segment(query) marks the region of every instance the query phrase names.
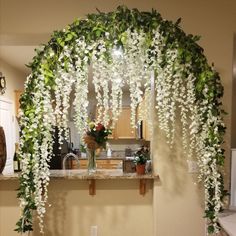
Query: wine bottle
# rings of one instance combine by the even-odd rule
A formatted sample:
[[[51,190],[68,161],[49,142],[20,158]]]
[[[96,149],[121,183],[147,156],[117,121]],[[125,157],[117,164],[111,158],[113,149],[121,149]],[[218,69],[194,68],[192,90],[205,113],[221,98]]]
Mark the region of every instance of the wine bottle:
[[[19,158],[18,153],[18,143],[15,143],[15,150],[13,162],[14,164],[14,172],[20,172],[21,171],[21,167]]]

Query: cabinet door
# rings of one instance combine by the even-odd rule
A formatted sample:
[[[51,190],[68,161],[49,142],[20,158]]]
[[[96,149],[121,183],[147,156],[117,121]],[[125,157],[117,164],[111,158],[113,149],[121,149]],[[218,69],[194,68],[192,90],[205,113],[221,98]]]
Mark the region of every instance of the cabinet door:
[[[113,127],[112,133],[113,134],[109,135],[109,139],[135,139],[136,137],[136,133],[135,129],[131,127],[130,121],[131,115],[131,111],[130,107],[123,107],[122,110],[121,114],[119,116],[114,128]],[[112,122],[111,120],[110,123],[109,127],[111,126]],[[97,115],[97,112],[96,113]]]
[[[135,129],[131,127],[130,119],[131,115],[131,109],[128,107],[124,107],[123,106],[122,111],[117,122],[115,132],[117,140],[118,139],[134,139],[136,138],[136,134]]]
[[[87,167],[87,159],[79,159],[79,168],[82,169],[86,169]]]
[[[97,168],[100,169],[117,169],[119,166],[121,164],[122,160],[113,160],[115,159],[111,160],[107,159],[108,160],[96,160]],[[82,169],[87,169],[87,165],[88,161],[87,159],[80,159],[80,164],[79,168]]]
[[[109,165],[110,169],[117,169],[121,167],[122,167],[122,165],[123,161],[121,160],[113,160],[115,159],[109,161],[110,167]]]

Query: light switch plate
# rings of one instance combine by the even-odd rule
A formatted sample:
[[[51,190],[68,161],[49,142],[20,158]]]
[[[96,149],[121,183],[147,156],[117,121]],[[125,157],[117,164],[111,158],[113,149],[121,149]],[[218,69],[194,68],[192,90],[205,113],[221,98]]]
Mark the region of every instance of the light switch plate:
[[[91,226],[90,229],[90,236],[97,236],[97,226],[95,225],[93,226]]]

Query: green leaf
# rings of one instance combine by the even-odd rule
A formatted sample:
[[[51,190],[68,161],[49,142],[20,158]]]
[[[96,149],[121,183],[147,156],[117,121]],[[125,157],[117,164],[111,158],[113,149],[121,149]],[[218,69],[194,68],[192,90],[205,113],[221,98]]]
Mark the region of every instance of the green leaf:
[[[178,18],[175,24],[175,26],[178,26],[181,22],[182,19],[180,18]]]
[[[71,41],[73,38],[73,34],[72,33],[68,33],[66,36],[65,41]]]
[[[66,46],[65,45],[65,43],[62,38],[57,38],[56,40],[58,44],[62,47]]]
[[[214,231],[214,226],[213,225],[209,225],[207,229],[208,229],[208,233],[211,234],[213,234],[215,230]]]

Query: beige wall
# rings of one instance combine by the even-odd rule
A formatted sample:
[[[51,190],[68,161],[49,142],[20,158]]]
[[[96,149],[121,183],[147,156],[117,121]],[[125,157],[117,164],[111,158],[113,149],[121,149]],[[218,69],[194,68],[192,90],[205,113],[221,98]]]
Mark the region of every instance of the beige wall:
[[[154,139],[154,159],[155,171],[159,173],[161,181],[154,184],[153,197],[151,197],[151,190],[146,197],[140,197],[132,183],[100,183],[100,190],[97,195],[92,198],[88,196],[86,190],[81,190],[85,183],[78,182],[52,182],[50,192],[53,206],[49,211],[47,222],[49,231],[56,232],[57,227],[66,235],[74,236],[78,235],[87,236],[90,224],[98,224],[99,235],[122,235],[127,236],[133,234],[137,236],[142,235],[150,236],[154,227],[154,236],[204,236],[203,197],[198,185],[195,184],[196,177],[187,173],[186,156],[182,153],[180,143],[174,150],[170,150],[159,130],[155,130]],[[96,6],[102,11],[111,11],[117,6],[123,4],[145,10],[149,10],[153,7],[159,11],[165,19],[175,20],[180,17],[182,18],[182,27],[186,32],[203,36],[199,44],[205,49],[209,63],[214,62],[216,68],[220,73],[225,90],[225,95],[223,101],[225,110],[229,113],[225,120],[227,127],[226,141],[225,145],[227,157],[226,166],[228,167],[229,161],[231,118],[233,36],[236,26],[236,2],[232,0],[223,1],[219,0],[212,1],[198,0],[153,0],[139,1],[135,0],[117,1],[92,0],[82,1],[73,0],[65,1],[36,1],[26,0],[22,1],[0,0],[1,6],[1,30],[3,34],[19,35],[30,34],[48,34],[57,28],[61,28],[78,16],[83,16],[90,12],[95,12]],[[16,183],[0,183],[0,230],[1,236],[10,235],[16,235],[11,231],[18,216],[14,190],[17,185]],[[57,235],[49,232],[45,235]],[[60,216],[65,210],[65,217]],[[137,215],[142,212],[142,219]],[[59,217],[55,216],[58,211]]]
[[[153,199],[154,221],[155,236],[182,236],[180,235],[189,236],[187,235],[196,236],[201,236],[205,235],[205,222],[203,218],[204,200],[203,192],[200,185],[198,184],[197,175],[188,173],[186,157],[181,147],[181,138],[176,138],[174,148],[170,149],[162,132],[156,127],[154,132],[160,134],[155,136],[155,141],[153,144],[155,164],[154,165],[156,171],[160,176],[160,182],[155,182]]]
[[[232,113],[231,117],[232,117],[231,123],[232,127],[231,138],[231,146],[232,148],[236,148],[236,37],[234,34],[234,39],[233,62],[233,76],[232,93]]]
[[[153,213],[152,204],[152,190],[148,181],[147,190],[145,197],[139,194],[139,182],[136,180],[100,180],[96,182],[97,187],[95,196],[89,196],[88,191],[88,183],[86,180],[82,181],[74,180],[52,180],[49,189],[49,203],[53,204],[48,210],[45,222],[45,236],[90,236],[90,226],[98,225],[98,235],[105,236],[122,236],[120,235],[153,236],[153,223],[151,217]],[[15,190],[19,183],[15,181],[2,181],[0,184],[0,236],[14,236],[19,235],[12,230],[15,228],[15,223],[18,219],[19,215],[19,209]],[[33,236],[39,236],[40,234],[36,224]]]
[[[195,184],[196,180],[196,176],[187,173],[187,164],[185,159],[185,155],[181,151],[178,137],[176,137],[177,143],[177,147],[172,151],[168,148],[161,133],[158,130],[155,134],[156,146],[154,153],[156,170],[160,175],[161,179],[161,183],[154,186],[154,196],[155,236],[179,236],[184,235],[199,236],[205,235],[205,223],[202,217],[204,213],[203,197],[198,185]],[[204,50],[210,64],[214,62],[216,70],[220,73],[225,90],[225,94],[223,100],[224,108],[229,114],[225,120],[227,127],[227,133],[225,138],[226,158],[226,188],[228,185],[228,179],[231,120],[232,72],[233,40],[233,34],[235,30],[235,26],[236,16],[233,11],[236,6],[236,2],[230,1],[225,2],[217,1],[159,1],[158,8],[162,14],[168,19],[175,19],[181,15],[183,22],[182,24],[185,32],[200,35],[202,36],[200,43]]]

